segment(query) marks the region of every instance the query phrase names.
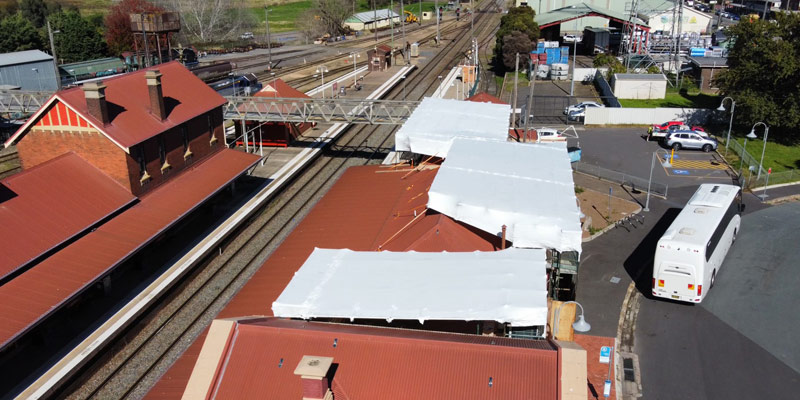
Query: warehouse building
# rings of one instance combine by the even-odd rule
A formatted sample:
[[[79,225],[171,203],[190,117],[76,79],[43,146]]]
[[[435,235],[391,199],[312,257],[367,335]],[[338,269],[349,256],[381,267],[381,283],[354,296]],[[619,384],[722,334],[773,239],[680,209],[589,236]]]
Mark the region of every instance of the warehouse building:
[[[33,91],[56,91],[59,86],[56,78],[55,69],[52,56],[38,50],[24,51],[0,54],[0,85],[18,88],[22,90]]]
[[[401,23],[400,15],[389,9],[381,9],[374,11],[367,11],[358,13],[345,20],[344,26],[354,31],[360,31],[378,29],[391,26],[393,23],[397,25]]]

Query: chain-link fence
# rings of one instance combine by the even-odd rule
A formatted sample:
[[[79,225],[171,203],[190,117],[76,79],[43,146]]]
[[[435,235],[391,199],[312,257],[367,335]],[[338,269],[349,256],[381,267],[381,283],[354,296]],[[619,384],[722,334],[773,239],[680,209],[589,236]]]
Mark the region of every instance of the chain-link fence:
[[[800,181],[800,170],[795,169],[787,171],[773,173],[768,175],[766,170],[762,169],[759,177],[758,171],[760,167],[760,162],[752,155],[748,153],[742,144],[735,140],[729,142],[729,149],[738,154],[740,159],[738,165],[734,165],[738,172],[740,181],[743,187],[750,189],[756,189],[764,186],[767,184],[773,185]]]
[[[574,171],[597,177],[604,180],[620,184],[620,185],[629,187],[633,191],[639,191],[646,192],[649,185],[650,189],[650,193],[666,198],[668,194],[668,185],[635,176],[621,172],[607,169],[602,167],[578,162],[571,165]]]

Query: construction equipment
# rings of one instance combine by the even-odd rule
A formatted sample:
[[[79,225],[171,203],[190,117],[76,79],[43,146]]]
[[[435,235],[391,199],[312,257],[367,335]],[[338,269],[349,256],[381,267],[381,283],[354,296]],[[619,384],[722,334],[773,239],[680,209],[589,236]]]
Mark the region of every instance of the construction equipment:
[[[404,10],[405,18],[405,23],[415,23],[419,22],[418,17],[410,11]]]

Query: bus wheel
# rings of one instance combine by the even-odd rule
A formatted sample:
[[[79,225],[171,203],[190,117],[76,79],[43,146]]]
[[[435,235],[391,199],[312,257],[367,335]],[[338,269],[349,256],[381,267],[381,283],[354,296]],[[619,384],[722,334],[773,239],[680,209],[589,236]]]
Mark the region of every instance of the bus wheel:
[[[709,289],[714,287],[715,279],[716,270],[712,271],[712,276],[710,281],[710,285]]]

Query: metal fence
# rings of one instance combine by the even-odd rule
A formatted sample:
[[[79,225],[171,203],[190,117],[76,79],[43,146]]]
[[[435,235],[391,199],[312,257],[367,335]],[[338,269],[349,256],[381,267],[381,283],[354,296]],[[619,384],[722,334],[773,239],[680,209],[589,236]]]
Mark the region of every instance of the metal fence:
[[[597,177],[601,179],[619,184],[623,186],[627,186],[633,191],[639,191],[646,192],[650,183],[650,193],[666,198],[668,194],[668,185],[661,183],[655,181],[651,182],[646,179],[630,175],[622,172],[610,170],[602,167],[578,162],[571,165],[574,171]]]
[[[594,83],[600,94],[602,98],[603,96],[608,107],[622,107],[618,100],[615,96],[612,89],[600,70],[597,70],[594,79]]]
[[[762,169],[760,178],[757,171],[760,167],[760,162],[752,155],[747,152],[742,144],[732,139],[729,144],[729,149],[737,153],[740,158],[739,164],[734,166],[738,172],[740,181],[743,187],[754,190],[762,188],[767,184],[773,185],[800,181],[800,170],[795,169],[787,171],[772,173],[767,179],[767,171]]]

